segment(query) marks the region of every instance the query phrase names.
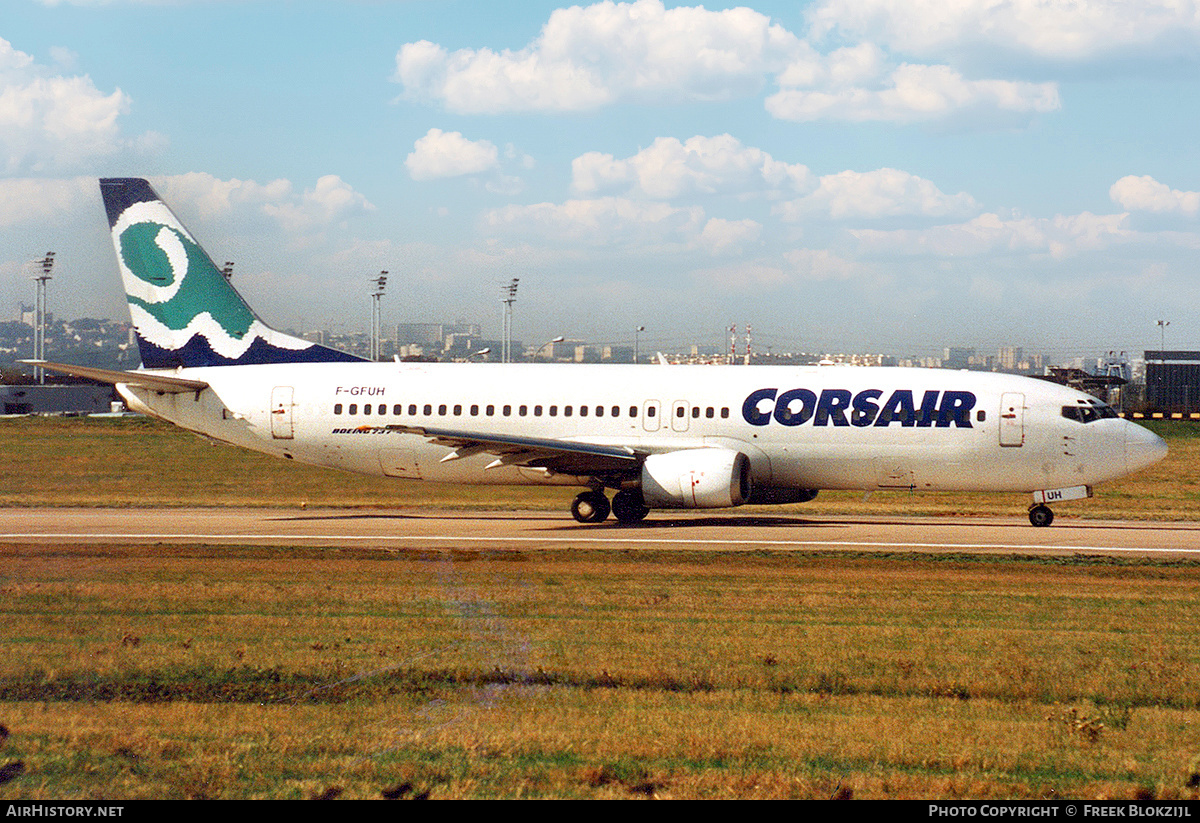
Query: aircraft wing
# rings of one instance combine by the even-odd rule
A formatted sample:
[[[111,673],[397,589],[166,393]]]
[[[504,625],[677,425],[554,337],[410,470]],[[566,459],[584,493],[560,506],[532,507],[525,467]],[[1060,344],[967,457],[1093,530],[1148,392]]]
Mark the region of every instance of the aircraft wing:
[[[138,371],[121,371],[36,360],[19,360],[20,363],[114,385],[118,383],[164,393],[188,393],[201,391],[210,385],[206,382],[150,372]]]
[[[627,446],[614,446],[585,443],[574,441],[490,434],[420,426],[390,425],[389,429],[426,437],[436,444],[450,447],[455,450],[444,457],[442,463],[483,453],[496,455],[497,459],[486,468],[512,465],[533,468],[543,468],[556,473],[580,475],[626,473],[638,471],[646,455]]]

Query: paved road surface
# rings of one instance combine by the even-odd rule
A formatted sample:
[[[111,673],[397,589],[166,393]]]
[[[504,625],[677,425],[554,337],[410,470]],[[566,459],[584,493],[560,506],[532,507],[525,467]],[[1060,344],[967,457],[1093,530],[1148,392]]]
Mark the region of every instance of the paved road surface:
[[[367,510],[325,509],[11,509],[0,509],[0,543],[137,543],[347,546],[398,549],[677,549],[726,551],[777,550],[933,551],[937,552],[1087,554],[1200,556],[1200,522],[1170,523],[1058,519],[1050,528],[1032,528],[1024,518],[926,518],[753,514],[734,512],[656,512],[638,526],[622,527],[611,520],[602,525],[580,525],[565,514],[541,512],[458,512],[423,509]]]

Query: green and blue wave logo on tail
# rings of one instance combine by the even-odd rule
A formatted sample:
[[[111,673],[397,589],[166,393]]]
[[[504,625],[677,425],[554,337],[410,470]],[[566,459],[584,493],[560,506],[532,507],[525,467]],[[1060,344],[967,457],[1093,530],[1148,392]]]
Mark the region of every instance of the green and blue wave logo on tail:
[[[100,187],[145,369],[300,362],[358,361],[362,359],[273,330],[260,320],[148,183],[139,178],[101,179]]]

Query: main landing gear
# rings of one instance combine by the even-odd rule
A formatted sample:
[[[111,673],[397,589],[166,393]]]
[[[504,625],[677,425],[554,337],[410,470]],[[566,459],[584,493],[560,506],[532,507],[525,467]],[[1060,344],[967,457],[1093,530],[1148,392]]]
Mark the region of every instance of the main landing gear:
[[[1031,507],[1028,514],[1031,524],[1036,527],[1042,527],[1049,526],[1053,521],[1054,515],[1051,509],[1043,504],[1038,504]]]
[[[622,489],[615,494],[610,505],[609,501],[603,492],[598,490],[582,492],[574,500],[571,506],[571,512],[574,519],[581,523],[596,523],[603,522],[611,512],[619,522],[626,525],[638,522],[645,518],[649,511],[644,502],[640,490]]]
[[[587,491],[579,494],[574,500],[571,506],[571,512],[575,520],[581,523],[592,523],[601,522],[607,518],[610,512],[610,503],[602,491]]]

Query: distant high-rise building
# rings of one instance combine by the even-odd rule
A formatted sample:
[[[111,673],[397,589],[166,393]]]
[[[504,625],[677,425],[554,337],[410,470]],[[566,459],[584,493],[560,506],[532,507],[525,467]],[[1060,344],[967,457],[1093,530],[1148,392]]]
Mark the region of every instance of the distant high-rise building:
[[[1017,370],[1024,356],[1023,349],[1019,347],[1003,347],[999,349],[997,357],[997,363],[1000,369],[1007,371],[1013,371]]]
[[[976,352],[974,348],[950,347],[944,348],[943,367],[954,369],[967,369],[974,364]]]
[[[401,345],[418,345],[441,348],[444,340],[443,324],[417,323],[398,323],[396,329],[396,342]]]

